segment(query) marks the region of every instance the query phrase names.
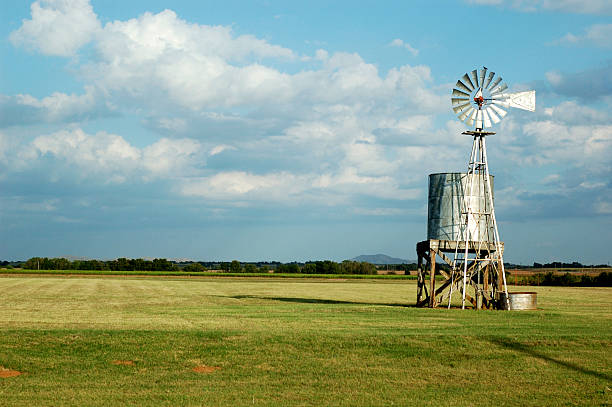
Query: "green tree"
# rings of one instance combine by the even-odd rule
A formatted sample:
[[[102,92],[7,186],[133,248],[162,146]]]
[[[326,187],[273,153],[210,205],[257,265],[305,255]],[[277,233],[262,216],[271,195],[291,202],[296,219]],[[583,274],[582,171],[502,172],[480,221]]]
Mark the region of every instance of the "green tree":
[[[319,274],[339,274],[340,272],[340,267],[338,263],[328,260],[324,260],[326,261],[318,261],[314,264],[316,264],[316,273]]]
[[[255,273],[259,271],[255,265],[251,263],[247,263],[244,267],[244,272],[247,273]]]
[[[300,269],[297,263],[293,262],[293,263],[282,264],[277,267],[277,272],[280,273],[299,273]]]
[[[302,273],[309,274],[316,274],[317,270],[316,264],[314,263],[306,263],[302,268]]]
[[[197,262],[186,265],[183,269],[183,271],[188,272],[203,272],[207,270],[207,268],[201,264]]]
[[[41,269],[40,265],[43,259],[39,257],[34,257],[29,259],[23,264],[22,268],[30,270],[36,270]]]
[[[234,273],[238,273],[242,272],[242,270],[241,263],[238,261],[237,260],[233,260],[230,265],[230,272]]]

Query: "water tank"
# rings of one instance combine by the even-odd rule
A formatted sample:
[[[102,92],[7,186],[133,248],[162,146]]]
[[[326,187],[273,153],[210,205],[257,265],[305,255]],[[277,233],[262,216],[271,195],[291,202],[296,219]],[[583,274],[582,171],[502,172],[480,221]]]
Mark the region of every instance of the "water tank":
[[[471,203],[473,212],[480,213],[470,223],[470,241],[494,242],[494,230],[492,222],[488,220],[490,216],[489,202],[485,195],[486,187],[485,178],[475,174],[473,189],[469,185],[469,176],[465,173],[438,173],[429,175],[428,216],[428,239],[450,240],[452,241],[463,240],[463,233],[461,229],[462,219],[462,213],[464,206],[464,195]],[[493,192],[493,176],[489,175],[490,185]]]
[[[510,310],[537,310],[537,292],[509,292],[507,301],[505,292],[499,292],[499,305],[501,309]]]

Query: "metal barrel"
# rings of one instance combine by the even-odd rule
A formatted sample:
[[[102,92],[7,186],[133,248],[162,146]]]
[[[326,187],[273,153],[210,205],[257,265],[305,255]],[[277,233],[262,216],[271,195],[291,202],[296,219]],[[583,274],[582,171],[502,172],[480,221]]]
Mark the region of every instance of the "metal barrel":
[[[537,292],[508,292],[508,301],[506,301],[506,294],[503,292],[499,292],[499,304],[501,309],[510,310],[537,310]]]
[[[476,214],[470,224],[469,241],[494,242],[494,229],[490,214],[491,210],[486,193],[486,184],[484,176],[474,175],[473,180],[473,189],[470,183],[472,176],[465,173],[438,173],[429,175],[428,218],[428,239],[434,239],[455,241],[464,239],[465,209],[468,201]],[[492,197],[493,195],[493,175],[489,176]]]

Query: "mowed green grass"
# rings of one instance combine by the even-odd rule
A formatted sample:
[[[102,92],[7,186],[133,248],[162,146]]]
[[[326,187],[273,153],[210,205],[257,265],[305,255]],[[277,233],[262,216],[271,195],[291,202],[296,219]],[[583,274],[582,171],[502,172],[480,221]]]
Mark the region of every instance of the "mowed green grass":
[[[0,405],[267,405],[339,406],[446,405],[458,406],[491,405],[609,405],[612,401],[612,288],[536,287],[540,310],[525,312],[484,311],[413,308],[417,288],[413,281],[360,280],[356,281],[203,278],[65,277],[1,277],[0,282],[0,367],[24,373],[12,378],[0,378]],[[193,372],[197,366],[218,367],[210,373]]]

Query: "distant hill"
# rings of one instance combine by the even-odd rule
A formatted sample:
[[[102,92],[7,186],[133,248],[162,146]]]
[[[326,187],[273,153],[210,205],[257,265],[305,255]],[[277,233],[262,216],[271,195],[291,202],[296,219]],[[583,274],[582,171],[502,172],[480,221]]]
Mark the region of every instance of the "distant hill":
[[[353,261],[366,262],[379,265],[390,264],[398,264],[417,263],[413,260],[408,260],[404,259],[391,257],[384,254],[375,254],[373,255],[361,255],[356,257],[352,259]]]

